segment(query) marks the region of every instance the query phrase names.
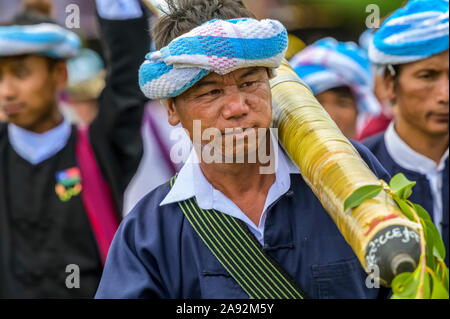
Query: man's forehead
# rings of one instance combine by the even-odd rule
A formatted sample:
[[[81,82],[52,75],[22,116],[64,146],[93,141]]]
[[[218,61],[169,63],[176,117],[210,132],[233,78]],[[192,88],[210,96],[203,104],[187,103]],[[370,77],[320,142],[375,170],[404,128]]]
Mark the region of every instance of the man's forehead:
[[[440,53],[432,56],[425,59],[413,62],[407,63],[406,65],[410,66],[413,70],[420,69],[431,67],[441,69],[448,68],[449,64],[448,65],[449,50]]]
[[[266,69],[265,67],[249,67],[245,68],[242,68],[223,75],[213,72],[204,77],[203,79],[196,83],[195,87],[215,82],[221,82],[228,78],[241,79],[252,75],[256,75],[260,73],[264,73]]]
[[[25,63],[29,60],[30,56],[31,55],[18,55],[16,56],[0,56],[0,65],[8,65],[21,64]]]
[[[24,55],[11,56],[1,57],[0,55],[0,66],[3,67],[21,67],[19,66],[31,67],[34,65],[39,65],[39,66],[43,65],[47,66],[51,64],[52,59],[45,56],[32,54],[28,54]],[[56,62],[61,60],[54,60]]]

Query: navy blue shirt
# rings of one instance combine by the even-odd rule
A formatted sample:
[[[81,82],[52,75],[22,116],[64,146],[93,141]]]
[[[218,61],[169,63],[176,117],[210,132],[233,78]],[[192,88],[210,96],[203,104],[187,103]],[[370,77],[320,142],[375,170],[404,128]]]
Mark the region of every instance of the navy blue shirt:
[[[177,203],[159,206],[171,188],[167,182],[144,197],[121,224],[112,243],[96,298],[169,298],[180,299],[217,298],[230,299],[235,298],[244,299],[249,297],[227,272],[197,234],[183,214]],[[380,289],[366,287],[367,276],[355,254],[345,240],[331,218],[303,179],[300,174],[291,174],[291,188],[268,208],[264,232],[264,250],[274,257],[288,273],[290,273],[311,298],[378,298]],[[389,176],[373,155],[362,145],[355,143],[355,146],[368,165],[379,178],[389,181]]]
[[[427,210],[431,217],[433,217],[433,196],[429,182],[426,176],[417,172],[412,171],[401,166],[395,162],[388,152],[386,147],[384,135],[386,133],[381,133],[368,139],[363,142],[377,158],[388,172],[393,176],[399,173],[403,173],[410,181],[416,181],[416,184],[413,188],[413,192],[409,199],[411,202],[419,204]],[[449,264],[448,247],[449,249],[449,161],[448,157],[445,163],[445,168],[443,172],[442,189],[442,220],[441,222],[442,236],[446,251],[445,264]]]

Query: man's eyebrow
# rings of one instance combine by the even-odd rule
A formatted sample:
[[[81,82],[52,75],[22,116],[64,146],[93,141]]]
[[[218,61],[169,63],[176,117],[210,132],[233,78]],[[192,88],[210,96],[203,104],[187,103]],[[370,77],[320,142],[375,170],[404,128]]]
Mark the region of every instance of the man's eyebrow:
[[[199,89],[205,86],[212,85],[216,85],[220,83],[220,81],[218,80],[201,80],[195,84],[195,89]],[[246,71],[246,72],[239,76],[240,79],[244,78],[257,73],[262,69],[260,68],[250,68],[250,69]]]
[[[260,72],[261,70],[261,68],[251,68],[244,73],[240,76],[239,76],[241,79]]]
[[[219,82],[220,81],[210,80],[200,80],[197,84],[196,82],[195,89],[198,89],[205,86],[218,84]]]

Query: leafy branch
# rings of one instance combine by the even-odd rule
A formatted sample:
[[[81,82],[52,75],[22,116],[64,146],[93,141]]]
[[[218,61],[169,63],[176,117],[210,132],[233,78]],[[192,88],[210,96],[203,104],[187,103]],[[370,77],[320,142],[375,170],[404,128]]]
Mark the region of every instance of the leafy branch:
[[[379,185],[366,185],[359,188],[350,195],[346,200],[344,204],[344,211],[355,208],[367,200],[375,197],[383,190],[387,191],[395,201],[404,215],[410,220],[415,222],[423,226],[418,230],[420,241],[420,248],[421,252],[418,266],[414,272],[405,272],[398,275],[393,279],[392,284],[393,299],[449,299],[449,271],[444,262],[445,256],[445,247],[439,232],[437,228],[432,221],[428,213],[422,206],[413,203],[408,200],[412,193],[412,189],[416,182],[408,180],[403,174],[399,173],[392,178],[389,185],[381,179]]]

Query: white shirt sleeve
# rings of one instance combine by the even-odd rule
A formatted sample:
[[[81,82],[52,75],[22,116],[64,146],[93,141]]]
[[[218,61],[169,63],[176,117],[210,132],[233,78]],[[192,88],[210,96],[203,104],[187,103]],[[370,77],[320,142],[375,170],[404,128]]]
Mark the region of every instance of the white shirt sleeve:
[[[97,10],[101,18],[111,20],[122,20],[138,18],[143,15],[142,9],[140,5],[138,0],[96,0]]]

